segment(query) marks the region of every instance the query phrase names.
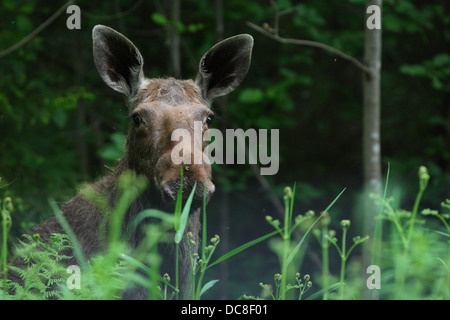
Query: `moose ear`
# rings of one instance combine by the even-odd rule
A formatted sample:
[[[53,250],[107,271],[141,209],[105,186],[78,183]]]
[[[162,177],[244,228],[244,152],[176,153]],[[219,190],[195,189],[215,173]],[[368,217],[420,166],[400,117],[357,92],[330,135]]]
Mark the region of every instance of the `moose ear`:
[[[198,74],[195,81],[202,91],[203,96],[206,100],[210,100],[216,97],[228,94],[241,84],[247,73],[251,62],[251,54],[253,46],[253,38],[247,34],[241,34],[224,40],[216,44],[208,51],[203,56],[200,61]]]
[[[93,29],[92,35],[93,37],[93,51],[95,64],[100,75],[107,85],[113,89],[126,95],[131,98],[136,94],[144,78],[143,69],[143,59],[139,51],[130,40],[118,32],[108,27],[101,25],[96,25]]]

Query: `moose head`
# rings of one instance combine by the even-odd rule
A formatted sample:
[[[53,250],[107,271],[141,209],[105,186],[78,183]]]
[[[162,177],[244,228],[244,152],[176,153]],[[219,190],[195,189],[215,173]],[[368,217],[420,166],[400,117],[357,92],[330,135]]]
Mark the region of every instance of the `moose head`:
[[[123,35],[106,26],[96,25],[93,30],[94,60],[99,73],[107,85],[126,96],[128,101],[130,122],[125,154],[119,165],[147,177],[153,190],[158,193],[164,203],[175,201],[180,182],[180,164],[175,164],[171,157],[171,152],[175,144],[189,144],[184,150],[190,150],[193,156],[203,156],[205,142],[199,137],[194,136],[194,121],[200,121],[203,125],[203,132],[208,129],[214,118],[214,113],[211,109],[211,103],[214,98],[228,94],[242,82],[249,69],[254,38],[245,34],[235,36],[222,41],[206,52],[200,60],[198,72],[195,80],[159,79],[146,78],[143,71],[144,61],[142,55],[133,43]],[[211,166],[207,161],[200,164],[182,163],[184,174],[184,196],[189,193],[195,183],[197,183],[195,198],[201,201],[204,189],[208,200],[215,188],[211,180]],[[171,141],[171,133],[180,127],[192,133],[192,138],[185,141]],[[200,139],[201,143],[194,144],[194,139]]]

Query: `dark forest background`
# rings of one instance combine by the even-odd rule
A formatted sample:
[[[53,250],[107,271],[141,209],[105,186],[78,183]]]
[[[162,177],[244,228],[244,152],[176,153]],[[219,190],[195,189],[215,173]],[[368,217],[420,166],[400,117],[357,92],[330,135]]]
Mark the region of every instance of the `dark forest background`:
[[[32,225],[50,216],[48,197],[64,202],[74,195],[83,182],[94,181],[105,174],[122,154],[128,123],[124,98],[106,86],[99,76],[93,62],[91,32],[94,25],[103,24],[118,30],[134,42],[144,56],[146,77],[195,78],[199,59],[216,41],[240,33],[250,33],[255,39],[251,69],[242,85],[226,98],[216,100],[213,106],[221,116],[215,123],[220,128],[280,129],[280,170],[275,176],[257,176],[249,165],[214,165],[214,180],[217,190],[208,207],[208,231],[221,236],[220,248],[223,252],[272,231],[264,216],[278,217],[284,187],[296,185],[295,214],[324,210],[343,188],[347,188],[331,211],[332,225],[345,218],[362,225],[361,201],[363,182],[362,147],[362,72],[353,64],[332,53],[313,47],[281,44],[250,28],[247,22],[270,29],[274,24],[275,3],[278,11],[289,10],[279,20],[279,34],[284,37],[317,41],[334,47],[362,61],[367,14],[364,0],[291,1],[193,0],[172,1],[152,0],[75,1],[81,10],[81,30],[70,30],[65,26],[69,14],[63,12],[40,32],[14,51],[3,55],[5,50],[28,36],[64,5],[64,1],[0,0],[0,185],[2,194],[11,196],[19,205],[13,216],[12,237],[17,237]],[[404,0],[384,0],[382,10],[381,126],[381,163],[384,177],[389,162],[391,170],[389,194],[393,194],[400,205],[411,209],[418,189],[417,172],[420,165],[427,165],[431,178],[422,206],[433,208],[450,195],[450,18],[448,1]],[[237,298],[243,293],[258,294],[258,282],[270,282],[278,268],[277,257],[264,242],[214,269],[207,275],[221,281],[207,296],[218,298]],[[314,273],[318,268],[315,244],[311,239],[306,250],[302,272]]]

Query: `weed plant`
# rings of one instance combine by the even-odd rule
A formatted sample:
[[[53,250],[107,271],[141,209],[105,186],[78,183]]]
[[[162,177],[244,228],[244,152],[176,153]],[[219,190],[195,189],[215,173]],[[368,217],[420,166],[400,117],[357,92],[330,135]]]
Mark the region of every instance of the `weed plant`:
[[[152,218],[154,222],[146,226],[146,236],[138,248],[133,251],[127,246],[127,234],[121,234],[122,220],[128,207],[146,187],[146,180],[131,173],[126,173],[119,180],[119,200],[116,208],[110,208],[107,201],[88,188],[83,191],[84,196],[103,208],[110,227],[105,235],[109,244],[103,253],[86,260],[74,235],[54,201],[50,201],[50,205],[66,234],[54,234],[44,243],[38,235],[25,235],[26,241],[19,241],[14,254],[8,254],[8,233],[13,222],[13,200],[8,197],[0,199],[2,223],[0,299],[120,299],[127,290],[143,287],[150,299],[199,299],[221,279],[215,279],[204,283],[207,270],[265,240],[278,256],[280,271],[273,276],[273,284],[259,284],[261,296],[241,296],[247,299],[272,299],[276,300],[295,299],[360,299],[367,288],[361,272],[367,267],[358,263],[359,259],[350,259],[357,245],[368,245],[369,236],[355,236],[350,244],[347,238],[351,222],[346,219],[340,221],[340,232],[330,229],[333,221],[332,207],[346,189],[344,189],[318,217],[313,211],[294,216],[295,187],[285,189],[283,200],[285,209],[283,222],[266,215],[266,222],[272,226],[274,231],[242,245],[215,259],[214,254],[221,240],[218,235],[208,236],[206,208],[203,204],[202,238],[198,253],[192,252],[190,256],[191,270],[188,286],[189,290],[182,298],[178,293],[178,271],[173,275],[159,273],[161,258],[158,253],[158,244],[162,242],[174,242],[177,248],[184,235],[192,249],[196,245],[191,234],[185,231],[195,186],[184,205],[181,201],[182,184],[179,191],[174,213],[168,213],[157,210],[144,210],[133,221],[130,228],[135,228],[143,219]],[[388,185],[387,178],[384,197],[372,195],[375,205],[380,207],[375,234],[371,236],[373,248],[372,263],[378,265],[381,271],[381,286],[377,289],[380,299],[450,299],[450,200],[443,201],[439,208],[418,209],[430,178],[425,167],[419,167],[419,190],[413,209],[409,211],[393,207],[394,199],[386,196]],[[302,275],[298,271],[300,267],[299,253],[311,232],[318,241],[321,250],[322,268]],[[68,252],[72,253],[80,265],[81,285],[79,289],[68,289],[71,273],[67,273],[67,261],[73,258]],[[338,271],[330,270],[330,248],[336,249],[340,267]],[[23,280],[21,284],[13,283],[6,277],[10,270],[17,272]],[[26,267],[22,269],[12,266],[11,262],[18,258],[24,259]],[[381,237],[381,223],[385,232]]]

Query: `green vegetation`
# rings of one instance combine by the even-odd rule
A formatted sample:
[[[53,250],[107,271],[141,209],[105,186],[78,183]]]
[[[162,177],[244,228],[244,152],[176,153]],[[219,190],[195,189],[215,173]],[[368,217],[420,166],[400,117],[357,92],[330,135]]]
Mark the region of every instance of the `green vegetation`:
[[[122,98],[104,84],[94,67],[91,32],[94,25],[103,24],[122,32],[138,46],[145,58],[145,76],[157,78],[177,75],[171,59],[173,37],[179,36],[180,78],[195,78],[200,56],[220,39],[240,33],[250,33],[255,39],[251,68],[243,84],[226,99],[218,99],[213,105],[219,129],[231,128],[280,129],[280,169],[277,175],[261,178],[247,165],[213,165],[213,174],[216,191],[206,209],[208,218],[198,256],[191,257],[197,272],[191,280],[195,298],[234,298],[242,297],[306,299],[414,298],[449,299],[449,241],[450,155],[450,56],[447,49],[450,38],[449,0],[384,0],[382,8],[382,42],[380,149],[384,172],[390,166],[385,196],[373,195],[373,204],[379,211],[377,232],[366,237],[361,205],[364,175],[362,165],[362,72],[351,63],[337,55],[311,47],[278,43],[249,27],[246,21],[270,30],[275,27],[274,3],[279,11],[278,31],[281,37],[314,41],[329,45],[363,62],[366,9],[365,0],[332,1],[294,0],[255,1],[223,0],[208,1],[182,0],[178,19],[173,14],[172,1],[145,1],[125,0],[97,2],[83,0],[75,1],[81,10],[81,30],[67,30],[65,11],[26,43],[6,55],[1,54],[27,37],[64,4],[46,1],[0,0],[0,178],[2,298],[11,298],[3,285],[9,260],[18,252],[27,253],[26,248],[15,252],[18,237],[34,225],[59,212],[57,204],[70,199],[85,182],[95,181],[113,167],[124,151],[128,121],[127,108]],[[161,223],[149,227],[146,245],[133,255],[124,246],[117,231],[109,235],[112,242],[103,255],[85,262],[70,234],[50,245],[48,253],[35,238],[34,246],[42,248],[43,255],[34,272],[44,267],[45,257],[54,255],[69,242],[80,264],[86,287],[61,292],[63,298],[117,298],[128,284],[144,285],[151,297],[169,299],[177,281],[175,273],[163,278],[156,249],[157,241],[175,241],[163,235],[169,230],[181,231],[184,207],[178,207],[177,214],[147,210],[135,219],[153,218]],[[373,250],[372,264],[381,266],[381,289],[367,292],[361,250]],[[114,227],[121,223],[121,210],[130,203],[125,198],[118,208],[110,208]],[[418,187],[415,172],[422,164],[428,169]],[[295,184],[288,206],[284,201],[284,188]],[[40,284],[27,298],[45,298]],[[329,210],[323,210],[344,188],[344,192]],[[48,274],[34,279],[47,287]],[[344,219],[352,222],[345,232],[340,224]],[[115,274],[117,282],[105,280],[109,274]],[[300,213],[304,219],[297,227],[295,219]],[[99,201],[91,191],[92,201]],[[309,218],[311,208],[317,213]]]
[[[185,229],[194,189],[182,209],[180,204],[176,210],[183,213],[173,215],[154,210],[145,210],[136,218],[138,222],[144,217],[155,217],[161,221],[147,226],[146,238],[135,252],[130,252],[125,240],[120,235],[120,222],[127,207],[146,183],[136,184],[128,172],[120,178],[121,197],[119,203],[110,216],[109,244],[105,251],[86,262],[80,254],[79,245],[53,202],[55,213],[69,236],[62,234],[54,234],[43,243],[38,234],[24,236],[26,241],[20,241],[13,256],[8,258],[6,242],[13,207],[12,200],[7,197],[2,200],[2,236],[1,268],[2,272],[1,299],[119,299],[126,290],[139,285],[147,289],[149,297],[153,299],[183,299],[177,295],[178,281],[172,282],[170,274],[160,274],[157,244],[162,241],[180,242]],[[203,283],[209,268],[227,260],[244,251],[251,251],[253,246],[268,239],[277,241],[270,245],[279,258],[281,272],[274,275],[274,285],[260,283],[261,296],[242,294],[243,299],[273,299],[277,300],[296,299],[356,299],[363,296],[365,278],[353,272],[347,265],[355,248],[369,240],[369,236],[353,238],[353,243],[350,247],[346,241],[351,221],[341,220],[341,241],[337,239],[336,232],[328,229],[333,212],[333,206],[343,194],[343,190],[318,218],[312,211],[293,217],[293,210],[295,190],[285,188],[285,219],[283,223],[267,215],[266,220],[275,231],[238,247],[210,263],[220,242],[220,236],[214,235],[207,244],[206,206],[203,207],[203,231],[200,253],[191,253],[190,297],[198,300],[221,280],[215,279]],[[417,216],[420,200],[430,178],[424,166],[419,168],[419,192],[412,212],[392,208],[392,198],[382,199],[374,197],[382,206],[379,217],[390,222],[383,227],[390,231],[382,240],[380,257],[381,283],[378,294],[384,299],[450,299],[450,226],[450,200],[441,203],[441,210],[423,209],[421,213],[423,217],[431,216],[440,222],[440,226],[431,221],[420,221]],[[323,261],[323,274],[314,270],[302,276],[298,271],[301,266],[297,256],[311,230],[321,244]],[[70,248],[81,263],[82,286],[70,289],[68,282],[70,277],[63,262],[73,258],[67,255]],[[336,248],[341,265],[337,283],[329,279],[336,278],[328,271],[330,243]],[[13,283],[5,277],[10,270],[16,271],[24,281],[20,284]],[[24,268],[9,265],[18,257],[25,262]],[[191,247],[196,246],[189,231],[186,236]],[[298,231],[302,231],[301,237],[295,241],[294,234]],[[175,236],[167,237],[169,230],[175,230]],[[244,293],[249,288],[241,288]],[[314,277],[321,280],[313,282]],[[178,202],[182,198],[179,192]],[[309,226],[301,228],[307,222]],[[137,270],[144,272],[138,275]]]

